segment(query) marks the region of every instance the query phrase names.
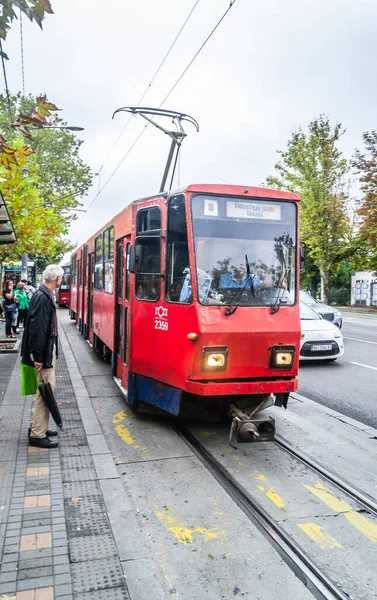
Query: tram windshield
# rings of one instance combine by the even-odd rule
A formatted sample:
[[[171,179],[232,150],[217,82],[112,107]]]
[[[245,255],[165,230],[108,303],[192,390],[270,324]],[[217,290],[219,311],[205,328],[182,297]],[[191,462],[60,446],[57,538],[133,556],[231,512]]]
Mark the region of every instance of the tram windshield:
[[[206,305],[229,305],[234,302],[240,306],[271,306],[278,302],[283,305],[291,305],[295,303],[296,271],[296,232],[297,212],[295,203],[214,196],[196,195],[192,197],[192,216],[195,247],[198,294],[199,301]]]
[[[62,279],[62,281],[60,287],[61,290],[69,290],[70,286],[70,267],[63,267],[64,273]]]

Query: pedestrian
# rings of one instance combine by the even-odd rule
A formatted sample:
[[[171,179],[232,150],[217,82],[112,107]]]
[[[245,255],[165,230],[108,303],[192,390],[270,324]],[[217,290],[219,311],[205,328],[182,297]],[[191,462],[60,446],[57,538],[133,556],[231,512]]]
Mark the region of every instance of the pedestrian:
[[[23,363],[29,366],[34,366],[38,372],[38,383],[50,383],[53,392],[56,386],[55,365],[58,354],[58,331],[54,292],[60,286],[64,270],[58,265],[48,265],[43,274],[44,284],[34,293],[30,303],[29,312],[24,331],[21,354]],[[44,448],[56,448],[58,443],[48,438],[58,435],[56,431],[48,431],[49,412],[38,389],[37,393],[33,400],[33,408],[29,432],[29,445]]]
[[[3,292],[3,306],[5,314],[5,320],[6,338],[16,338],[17,329],[16,325],[18,314],[18,308],[13,290],[14,286],[13,281],[8,280],[5,285]]]
[[[25,279],[22,279],[21,282],[22,283],[25,285],[25,289],[29,299],[30,301],[36,290],[34,286],[33,286],[31,282]]]
[[[17,329],[20,327],[24,327],[26,320],[28,312],[30,302],[26,291],[24,283],[20,282],[17,284],[17,288],[14,293],[15,299],[18,304],[18,310]]]

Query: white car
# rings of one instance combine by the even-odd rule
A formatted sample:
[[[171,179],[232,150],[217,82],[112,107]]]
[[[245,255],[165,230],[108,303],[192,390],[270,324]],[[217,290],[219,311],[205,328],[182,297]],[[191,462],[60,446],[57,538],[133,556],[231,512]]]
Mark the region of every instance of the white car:
[[[309,360],[325,360],[334,361],[344,354],[344,343],[342,334],[339,328],[331,323],[324,319],[304,302],[300,302],[301,339],[300,350],[300,361]]]

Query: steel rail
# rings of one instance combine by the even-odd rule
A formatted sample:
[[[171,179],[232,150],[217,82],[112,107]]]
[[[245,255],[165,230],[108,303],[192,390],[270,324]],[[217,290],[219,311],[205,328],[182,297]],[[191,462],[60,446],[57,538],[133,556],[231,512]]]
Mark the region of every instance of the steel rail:
[[[349,600],[349,596],[341,590],[337,586],[302,550],[298,544],[284,530],[247,492],[214,456],[211,452],[204,447],[191,432],[181,425],[175,425],[174,428],[178,435],[183,439],[212,475],[237,505],[277,551],[284,561],[314,596],[318,600]]]
[[[350,496],[367,510],[377,517],[377,502],[370,496],[359,490],[353,486],[336,474],[332,472],[310,457],[296,448],[289,442],[279,435],[275,435],[275,443],[292,456],[319,474],[344,493]]]

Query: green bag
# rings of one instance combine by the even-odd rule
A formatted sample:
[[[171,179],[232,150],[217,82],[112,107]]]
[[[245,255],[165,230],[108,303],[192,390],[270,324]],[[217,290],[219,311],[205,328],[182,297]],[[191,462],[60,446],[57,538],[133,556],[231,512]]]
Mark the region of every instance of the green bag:
[[[20,366],[21,366],[21,396],[31,395],[35,394],[37,390],[38,386],[38,373],[36,368],[25,365],[21,360]]]

